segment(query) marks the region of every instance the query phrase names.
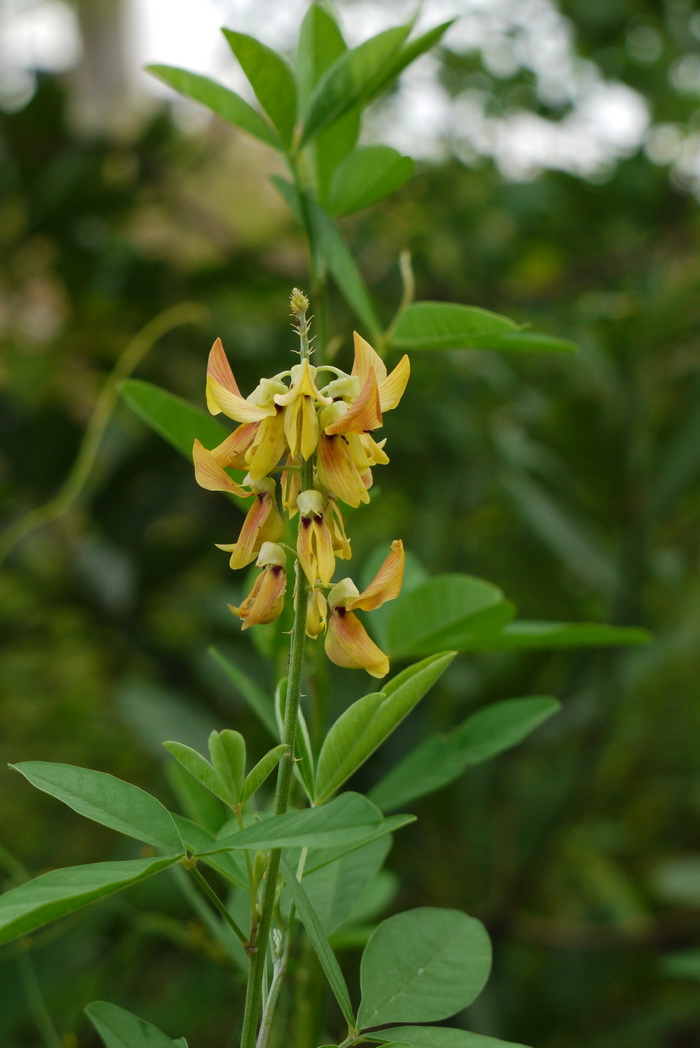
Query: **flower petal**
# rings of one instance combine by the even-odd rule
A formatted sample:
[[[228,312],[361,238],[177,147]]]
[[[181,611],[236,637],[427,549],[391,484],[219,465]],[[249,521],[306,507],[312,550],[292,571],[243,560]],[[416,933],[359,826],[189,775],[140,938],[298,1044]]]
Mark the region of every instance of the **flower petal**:
[[[232,546],[218,546],[232,553],[229,563],[230,568],[235,570],[245,567],[255,559],[265,541],[276,542],[284,535],[285,526],[274,497],[266,491],[258,493],[246,516],[237,542]]]
[[[193,459],[195,470],[195,479],[198,484],[207,490],[231,492],[241,497],[250,497],[250,491],[235,482],[224,470],[209,451],[205,449],[199,440],[195,439],[193,447]]]
[[[325,432],[329,435],[345,432],[351,430],[356,433],[362,433],[369,430],[374,430],[382,425],[379,393],[375,371],[369,370],[359,395],[342,416],[330,425],[326,427]]]
[[[247,471],[248,467],[245,458],[245,452],[254,440],[259,422],[254,422],[238,426],[222,443],[210,451],[211,455],[220,466]]]
[[[354,669],[364,669],[371,675],[378,678],[384,677],[389,672],[389,659],[371,639],[357,617],[351,612],[339,607],[331,609],[325,643],[325,650],[330,660],[339,666]]]
[[[402,540],[395,540],[391,545],[391,551],[373,579],[366,589],[347,605],[348,609],[374,610],[387,601],[396,598],[400,592],[403,579],[404,565],[404,552]]]
[[[276,620],[282,612],[286,587],[286,573],[283,567],[275,565],[263,569],[256,579],[252,591],[239,607],[229,606],[231,612],[242,620],[242,630],[246,629],[253,625],[270,623]]]
[[[379,393],[380,405],[383,412],[395,408],[401,400],[410,376],[410,361],[408,356],[404,354],[396,367],[379,385]]]
[[[355,356],[351,374],[359,376],[363,385],[369,372],[374,371],[378,386],[383,382],[387,375],[386,365],[369,343],[356,332],[353,333]]]
[[[262,408],[249,402],[242,397],[224,350],[221,339],[217,338],[213,345],[209,355],[207,371],[206,396],[208,409],[213,414],[224,413],[238,422],[254,422],[273,413],[275,409],[268,407]]]
[[[343,435],[327,436],[322,433],[319,440],[317,464],[318,477],[322,485],[348,505],[355,507],[359,506],[360,502],[369,503],[369,497],[366,487],[349,451],[347,442]]]
[[[288,448],[284,430],[284,412],[278,408],[276,413],[273,417],[262,419],[254,440],[246,454],[247,463],[251,479],[256,480],[268,475],[275,467]]]

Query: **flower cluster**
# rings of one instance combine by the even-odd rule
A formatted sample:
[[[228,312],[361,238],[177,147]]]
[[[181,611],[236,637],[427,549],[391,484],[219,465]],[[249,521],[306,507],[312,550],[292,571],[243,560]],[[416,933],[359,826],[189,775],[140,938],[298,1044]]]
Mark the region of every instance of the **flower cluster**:
[[[324,632],[327,657],[340,666],[365,669],[378,678],[388,673],[388,659],[369,637],[353,611],[371,610],[399,594],[403,572],[403,549],[400,540],[392,543],[391,552],[370,585],[361,594],[349,577],[333,584],[336,558],[348,560],[352,553],[339,503],[355,507],[369,501],[373,466],[388,463],[383,441],[374,440],[385,413],[399,403],[409,378],[409,359],[405,355],[390,374],[371,345],[355,332],[353,369],[349,374],[331,365],[314,366],[309,358],[306,297],[295,290],[291,297],[302,343],[302,359],[289,370],[262,380],[246,398],[240,391],[219,338],[209,355],[206,390],[207,404],[211,414],[223,413],[240,425],[219,445],[209,451],[197,440],[193,449],[196,480],[202,487],[254,499],[235,543],[218,547],[230,553],[230,568],[243,568],[255,561],[262,569],[249,596],[231,611],[242,620],[243,627],[274,621],[282,612],[286,583],[284,538],[286,523],[277,499],[289,518],[300,516],[294,553],[310,587],[306,626],[307,636],[317,637]],[[228,469],[246,472],[241,483],[233,479]]]

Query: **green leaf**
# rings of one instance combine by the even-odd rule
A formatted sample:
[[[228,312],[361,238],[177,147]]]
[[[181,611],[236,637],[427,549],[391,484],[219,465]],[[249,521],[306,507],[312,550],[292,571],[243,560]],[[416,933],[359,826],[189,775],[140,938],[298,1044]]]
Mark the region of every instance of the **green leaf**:
[[[579,347],[572,341],[531,331],[527,329],[511,331],[500,334],[485,335],[480,338],[478,348],[495,350],[512,351],[528,351],[566,353],[577,352]]]
[[[517,325],[507,318],[483,309],[450,303],[423,301],[410,304],[401,313],[391,335],[392,348],[406,350],[479,348],[485,339],[511,332],[517,332]]]
[[[165,65],[149,65],[146,70],[182,94],[202,104],[222,118],[276,149],[280,149],[281,143],[278,136],[258,112],[233,91],[204,76],[179,68]]]
[[[120,384],[120,394],[131,409],[154,431],[184,456],[188,461],[192,462],[192,450],[195,439],[199,439],[205,447],[212,448],[218,445],[229,435],[230,431],[204,411],[190,404],[181,398],[154,385],[140,380],[129,380]],[[232,501],[247,512],[250,503],[246,500],[230,494]]]
[[[398,763],[389,772],[371,791],[370,798],[383,810],[390,810],[438,790],[461,776],[467,767],[487,760],[520,742],[544,721],[558,711],[560,705],[555,699],[544,697],[533,697],[506,700],[495,703],[471,715],[450,734],[432,736],[420,744]]]
[[[407,1041],[412,1048],[527,1048],[519,1043],[509,1042],[459,1029],[434,1026],[403,1026],[389,1029],[372,1034],[372,1039],[379,1040],[390,1039],[392,1043],[398,1039]]]
[[[483,988],[490,970],[491,950],[488,935],[480,922],[459,911],[426,907],[398,914],[383,921],[372,935],[363,954],[361,965],[362,999],[357,1019],[358,1026],[363,1029],[393,1022],[429,1022],[444,1019],[466,1007]]]
[[[308,227],[314,257],[322,257],[342,293],[357,315],[371,331],[378,331],[380,326],[367,287],[347,245],[331,218],[308,193],[301,196],[290,182],[278,176],[270,177],[297,219]]]
[[[106,1048],[176,1048],[184,1043],[180,1041],[173,1041],[153,1025],[139,1018],[126,1010],[107,1002],[97,1001],[86,1006],[85,1012],[104,1042]]]
[[[388,655],[397,657],[431,653],[437,648],[452,648],[461,650],[486,633],[490,636],[513,616],[515,609],[504,597],[502,591],[492,584],[468,575],[450,574],[436,576],[410,592],[401,595],[394,603],[386,625]]]
[[[319,756],[316,778],[316,803],[321,803],[329,797],[355,772],[395,729],[433,685],[453,660],[455,652],[444,652],[425,659],[409,667],[386,684],[383,692],[363,697],[342,714],[330,729]]]
[[[339,27],[332,15],[326,8],[317,3],[312,2],[302,22],[297,49],[297,59],[295,65],[297,86],[300,104],[305,107],[312,90],[323,74],[335,60],[348,50]]]
[[[284,861],[281,860],[281,869],[286,884],[291,894],[299,915],[343,1015],[349,1027],[355,1026],[354,1015],[347,986],[338,963],[319,920],[302,886]]]
[[[333,847],[311,849],[306,863],[305,870],[307,874],[325,865],[374,840],[393,833],[416,820],[416,816],[403,814],[384,818],[373,830],[360,840]]]
[[[419,57],[434,47],[456,19],[450,19],[428,31],[401,47],[386,64],[373,86],[374,92],[373,97],[380,93],[409,65]]]
[[[219,775],[206,758],[193,748],[177,741],[165,741],[163,746],[178,762],[188,773],[210,792],[227,804],[231,803],[229,793]]]
[[[294,756],[295,760],[294,771],[297,778],[301,783],[309,799],[313,801],[314,793],[314,764],[313,753],[307,723],[302,710],[299,706],[295,739]],[[284,737],[284,717],[286,705],[287,677],[279,681],[275,695],[275,706],[278,731],[280,739]]]
[[[589,623],[564,623],[540,621],[518,620],[507,624],[500,630],[476,639],[473,650],[519,650],[622,646],[647,644],[652,637],[646,630],[635,627],[619,627],[605,624]],[[459,650],[472,650],[465,646]]]
[[[125,782],[109,774],[64,764],[34,761],[10,765],[39,789],[63,802],[83,816],[138,840],[170,852],[184,853],[184,846],[170,813],[157,799],[134,785]]]
[[[390,29],[376,35],[355,48],[340,55],[326,71],[314,88],[306,106],[301,144],[303,145],[349,110],[357,105],[362,105],[377,93],[374,82],[382,77],[382,73],[389,61],[406,39],[411,29],[411,24]]]
[[[246,34],[223,28],[224,36],[246,75],[260,104],[278,131],[285,145],[290,146],[295,127],[297,104],[296,83],[291,69],[282,56],[253,37]]]
[[[380,145],[370,145],[354,150],[338,165],[332,177],[328,199],[328,210],[335,215],[346,215],[360,210],[373,204],[387,196],[406,182],[413,172],[414,162],[391,147]]]
[[[267,752],[246,777],[241,799],[243,803],[253,796],[262,784],[276,767],[288,749],[287,745],[280,744]]]
[[[345,793],[323,807],[289,812],[282,815],[272,816],[241,831],[221,839],[216,844],[201,850],[197,855],[203,855],[229,849],[264,849],[286,847],[299,847],[322,848],[362,841],[370,838],[384,826],[380,811],[364,797],[355,793]]]
[[[211,732],[208,743],[210,756],[212,763],[228,797],[227,802],[232,806],[243,802],[242,794],[245,780],[246,756],[246,744],[242,735],[238,732],[231,729],[225,729],[220,732]]]
[[[56,919],[71,913],[96,900],[110,895],[170,867],[182,857],[178,855],[156,858],[96,863],[51,871],[6,892],[0,898],[0,944],[30,933]]]
[[[216,844],[218,839],[215,833],[195,822],[174,812],[173,817],[183,840],[187,847],[188,851],[192,853]],[[203,856],[202,860],[220,873],[227,880],[239,886],[248,890],[249,884],[246,874],[239,865],[237,860],[231,852],[219,852],[215,854]]]
[[[303,880],[304,888],[326,934],[330,935],[343,924],[355,903],[368,884],[381,868],[391,845],[390,838],[386,835],[351,851],[337,859],[305,874]]]
[[[167,762],[164,767],[165,774],[181,809],[190,819],[206,828],[213,834],[217,833],[225,823],[230,813],[220,800],[213,795],[188,773],[179,763]]]
[[[253,712],[275,740],[278,738],[276,721],[273,704],[267,693],[254,682],[232,662],[226,658],[215,648],[210,647],[209,652],[215,661]]]

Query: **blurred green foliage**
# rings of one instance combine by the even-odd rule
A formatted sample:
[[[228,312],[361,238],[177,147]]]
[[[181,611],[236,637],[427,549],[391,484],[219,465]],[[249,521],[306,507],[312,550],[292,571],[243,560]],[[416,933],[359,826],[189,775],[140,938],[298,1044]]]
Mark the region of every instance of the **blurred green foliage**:
[[[501,585],[525,617],[647,626],[656,638],[648,650],[474,655],[458,659],[431,700],[413,714],[390,745],[399,748],[491,701],[522,694],[556,693],[566,708],[525,746],[465,775],[460,783],[418,804],[419,822],[400,833],[389,865],[401,871],[402,903],[462,907],[485,920],[495,944],[495,976],[470,1014],[471,1028],[547,1048],[692,1048],[700,1034],[697,968],[691,962],[700,940],[700,747],[700,527],[700,227],[696,198],[641,152],[621,162],[598,184],[550,171],[529,182],[506,182],[489,162],[425,164],[388,204],[345,225],[377,299],[393,305],[400,294],[396,257],[407,246],[421,298],[475,303],[579,343],[577,357],[467,353],[413,354],[413,376],[400,410],[386,420],[393,467],[382,475],[383,498],[352,523],[356,558],[396,533],[431,571],[467,571]],[[64,84],[46,77],[24,109],[0,118],[1,509],[7,524],[53,495],[70,469],[104,378],[136,331],[158,313],[184,300],[204,303],[210,319],[170,331],[148,354],[137,374],[201,405],[207,347],[221,334],[245,390],[289,351],[285,298],[292,284],[304,284],[306,263],[296,234],[269,182],[265,151],[216,123],[197,136],[185,135],[162,112],[130,139],[84,137],[70,129]],[[212,727],[235,726],[263,745],[263,732],[206,651],[212,642],[266,688],[256,656],[230,619],[225,604],[243,591],[212,542],[232,540],[239,514],[225,499],[196,489],[191,470],[122,406],[109,425],[87,488],[67,515],[19,544],[0,575],[2,757],[88,764],[135,781],[168,799],[160,740],[169,735],[198,746]],[[226,1044],[228,968],[203,924],[174,920],[189,911],[176,882],[161,879],[43,933],[30,954],[25,946],[2,955],[0,1039],[9,1048],[41,1045],[35,974],[57,1030],[75,1032],[82,1048],[96,1044],[80,1011],[87,1000],[107,996],[173,1030],[197,1030],[198,1048]],[[697,127],[697,96],[674,89],[668,73],[680,56],[699,52],[689,5],[567,1],[581,53],[646,96],[655,120]],[[3,876],[7,886],[44,866],[118,857],[113,840],[0,771]],[[527,75],[496,79],[471,56],[496,110]],[[629,35],[642,24],[662,42],[652,61],[637,58]],[[339,299],[332,328],[351,334],[352,319]],[[361,693],[339,680],[338,706]],[[382,777],[380,758],[369,765],[365,786]]]

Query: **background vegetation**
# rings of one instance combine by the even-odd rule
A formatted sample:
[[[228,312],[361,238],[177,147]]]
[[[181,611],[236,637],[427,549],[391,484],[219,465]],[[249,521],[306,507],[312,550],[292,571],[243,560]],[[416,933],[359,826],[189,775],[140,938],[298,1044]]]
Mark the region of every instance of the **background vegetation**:
[[[461,783],[418,805],[419,822],[399,835],[390,863],[401,876],[401,905],[454,905],[484,919],[495,942],[495,975],[469,1017],[473,1029],[547,1048],[691,1048],[700,1033],[700,696],[698,656],[700,636],[700,388],[698,216],[693,156],[700,91],[700,44],[690,3],[570,0],[559,7],[571,20],[577,54],[645,97],[653,125],[645,146],[587,179],[552,169],[514,182],[484,155],[420,163],[416,177],[389,202],[345,226],[365,274],[390,314],[400,291],[395,259],[402,248],[411,250],[419,297],[478,304],[579,343],[578,356],[427,353],[413,356],[413,378],[400,409],[387,422],[393,465],[381,478],[385,498],[352,523],[356,556],[397,533],[431,571],[463,570],[501,585],[526,617],[646,626],[656,638],[647,649],[463,656],[395,745],[493,699],[541,692],[560,696],[565,710],[522,747],[465,775]],[[74,125],[75,80],[39,75],[32,99],[0,118],[1,511],[7,524],[53,496],[70,470],[104,379],[136,332],[158,313],[186,301],[206,307],[153,345],[136,373],[202,405],[206,351],[220,333],[244,388],[281,366],[290,345],[285,303],[292,284],[304,286],[306,262],[294,228],[268,182],[268,156],[243,136],[215,121],[189,135],[163,110],[128,133],[85,133]],[[109,425],[86,488],[66,515],[22,540],[0,573],[2,760],[66,760],[114,772],[168,797],[160,741],[175,734],[196,746],[212,727],[234,726],[256,736],[245,707],[205,651],[214,642],[258,678],[260,665],[225,609],[238,587],[213,541],[230,542],[238,523],[228,502],[196,488],[190,468],[121,405]],[[94,1046],[81,1011],[86,1000],[106,997],[184,1034],[199,1023],[198,1048],[226,1044],[229,972],[201,925],[173,920],[187,908],[175,884],[167,895],[159,878],[157,896],[148,885],[42,933],[31,952],[6,948],[1,955],[0,1041],[9,1048],[38,1046],[44,1005],[69,1046]],[[113,839],[0,770],[2,863],[5,886],[47,867],[116,856]],[[505,118],[515,104],[561,123],[573,106],[543,102],[528,69],[497,75],[481,51],[443,53],[443,83],[456,94],[470,76],[493,119]],[[338,298],[339,330],[354,324]]]

